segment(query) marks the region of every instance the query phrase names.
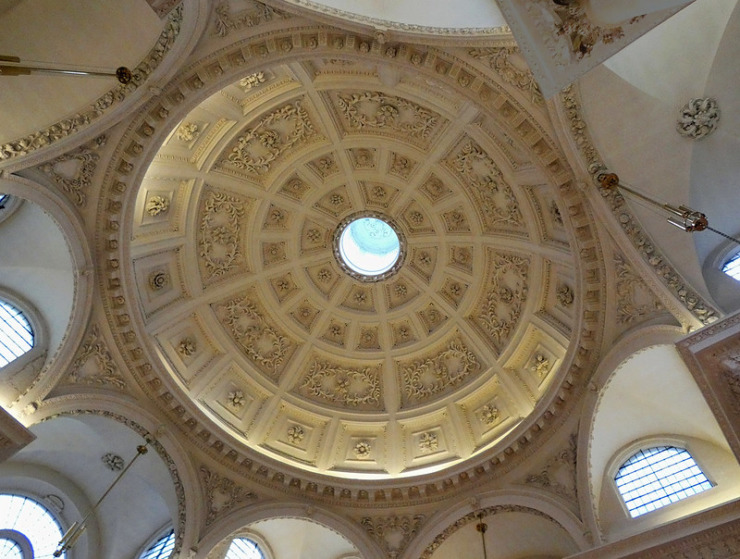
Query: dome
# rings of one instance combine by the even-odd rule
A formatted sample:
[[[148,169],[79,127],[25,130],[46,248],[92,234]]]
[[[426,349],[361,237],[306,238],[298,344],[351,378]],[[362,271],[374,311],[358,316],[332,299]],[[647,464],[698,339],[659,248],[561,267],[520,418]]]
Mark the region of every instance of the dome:
[[[174,127],[153,158],[138,191],[131,230],[131,266],[144,329],[180,397],[241,446],[302,470],[338,478],[391,479],[438,471],[481,455],[517,428],[552,390],[571,341],[568,336],[574,309],[574,261],[553,186],[532,160],[531,149],[514,141],[488,109],[407,70],[398,69],[393,83],[378,75],[376,64],[350,58],[303,57],[242,76],[196,103]],[[391,255],[374,270],[355,269],[349,252]]]

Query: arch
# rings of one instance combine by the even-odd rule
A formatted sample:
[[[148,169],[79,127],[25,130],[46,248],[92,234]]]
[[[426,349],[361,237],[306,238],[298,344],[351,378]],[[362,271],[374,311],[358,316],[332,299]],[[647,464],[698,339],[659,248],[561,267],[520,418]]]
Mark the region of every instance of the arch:
[[[68,367],[83,337],[93,304],[93,259],[80,217],[76,210],[60,191],[45,187],[34,181],[13,175],[4,175],[0,180],[0,191],[25,201],[19,212],[28,210],[30,206],[36,206],[59,230],[64,240],[70,261],[69,271],[72,288],[69,293],[64,295],[71,302],[66,316],[55,329],[52,337],[51,325],[45,316],[48,309],[36,304],[38,316],[43,316],[49,331],[47,346],[48,352],[43,364],[43,373],[35,376],[11,394],[7,407],[22,409],[32,402],[42,399]],[[13,287],[17,299],[33,301],[22,281],[17,281],[19,288]],[[16,226],[15,219],[2,226]]]
[[[564,556],[568,556],[591,547],[585,535],[586,531],[580,520],[568,509],[568,505],[562,500],[546,492],[525,488],[505,491],[496,490],[479,495],[472,504],[469,499],[461,500],[427,520],[419,533],[402,555],[403,559],[434,558],[434,551],[457,532],[467,527],[467,535],[473,537],[474,545],[478,545],[480,535],[476,535],[475,528],[480,512],[491,529],[494,525],[494,520],[497,515],[517,515],[517,520],[514,524],[522,524],[522,520],[537,523],[533,531],[550,530],[550,536],[559,538],[563,542],[569,541],[570,549],[560,554]],[[525,550],[511,551],[521,557]]]
[[[2,492],[0,496],[0,529],[2,538],[16,543],[23,559],[42,558],[50,558],[63,534],[62,526],[53,513],[36,498],[21,494]],[[29,545],[33,549],[32,553],[27,553]],[[63,553],[62,558],[67,556]]]
[[[669,445],[641,445],[639,449],[629,455],[619,466],[614,476],[615,483],[625,505],[633,518],[714,487],[690,453],[684,447]]]
[[[49,341],[48,327],[42,315],[34,305],[13,290],[0,286],[0,337],[0,403],[7,404],[29,384],[33,382],[46,363]]]
[[[693,378],[673,345],[666,342],[645,346],[647,342],[658,340],[660,331],[648,329],[642,342],[633,337],[616,351],[621,360],[617,365],[608,355],[596,376],[598,396],[592,407],[586,406],[582,435],[586,456],[579,455],[579,463],[586,472],[587,479],[581,476],[581,483],[590,489],[590,502],[583,503],[584,511],[592,510],[595,529],[602,541],[611,541],[637,533],[697,511],[726,502],[737,489],[738,482],[727,475],[731,472],[740,479],[740,469],[732,457],[728,444],[707,404],[696,387]],[[640,448],[654,444],[669,445],[686,448],[718,486],[715,490],[637,518],[631,518],[617,491],[614,476],[623,462]],[[639,391],[634,391],[633,386],[641,386]],[[633,352],[624,352],[627,347]]]
[[[255,540],[264,551],[266,559],[279,558],[279,550],[275,549],[275,542],[271,541],[260,527],[271,521],[287,520],[307,522],[318,526],[343,539],[356,549],[351,554],[367,559],[383,556],[383,550],[363,531],[358,523],[352,522],[347,518],[322,509],[311,507],[307,509],[306,505],[296,503],[278,504],[272,502],[237,510],[216,521],[198,544],[198,559],[222,559],[219,554],[225,551],[226,544],[233,538],[243,535]]]
[[[136,556],[139,559],[168,559],[172,554],[174,550],[176,542],[175,529],[169,526],[163,530],[158,530],[157,534],[145,545],[143,550]]]
[[[188,454],[175,437],[164,428],[160,420],[154,417],[150,412],[133,401],[107,394],[100,393],[84,395],[79,394],[58,396],[44,401],[30,417],[33,421],[32,425],[52,420],[59,417],[99,416],[113,420],[132,430],[140,437],[155,434],[157,438],[150,448],[159,455],[168,471],[177,501],[176,507],[171,509],[171,522],[174,526],[176,537],[175,552],[195,546],[200,519],[204,518],[202,499],[199,488],[199,480]]]

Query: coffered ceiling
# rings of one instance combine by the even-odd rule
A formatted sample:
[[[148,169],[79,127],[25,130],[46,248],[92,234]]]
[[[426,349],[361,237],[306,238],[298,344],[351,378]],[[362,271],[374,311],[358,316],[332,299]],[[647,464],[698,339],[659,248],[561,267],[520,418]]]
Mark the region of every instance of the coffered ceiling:
[[[157,349],[185,395],[232,435],[251,447],[302,468],[338,476],[394,477],[440,469],[486,450],[527,416],[548,388],[568,348],[574,314],[574,262],[558,203],[547,179],[524,148],[479,107],[410,73],[395,70],[390,77],[375,64],[337,58],[309,58],[247,75],[196,106],[171,133],[153,160],[137,196],[130,250],[137,297],[149,333],[156,339]],[[349,215],[367,211],[394,221],[402,236],[407,257],[396,274],[378,283],[359,283],[344,272],[331,243],[338,225]]]

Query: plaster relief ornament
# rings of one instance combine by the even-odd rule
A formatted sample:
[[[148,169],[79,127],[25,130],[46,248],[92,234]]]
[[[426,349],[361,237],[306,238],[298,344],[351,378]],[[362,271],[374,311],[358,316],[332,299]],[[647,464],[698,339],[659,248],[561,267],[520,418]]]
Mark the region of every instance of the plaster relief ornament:
[[[352,369],[320,361],[314,361],[300,388],[305,395],[320,399],[327,400],[332,403],[346,407],[370,407],[376,409],[381,407],[381,389],[379,369],[367,367],[360,369]]]
[[[302,427],[295,425],[292,426],[287,429],[287,438],[290,443],[297,446],[302,442],[305,436],[305,433]]]
[[[201,477],[204,483],[207,501],[207,511],[206,526],[210,525],[218,516],[227,512],[236,506],[246,501],[256,499],[257,495],[241,486],[229,479],[209,470],[205,467],[201,465],[200,470]]]
[[[430,453],[435,451],[438,449],[439,443],[437,434],[430,432],[424,432],[419,436],[418,443],[418,447],[421,452],[426,453]]]
[[[405,99],[376,92],[364,92],[338,96],[336,103],[352,129],[359,130],[373,129],[400,132],[415,138],[428,138],[439,120],[439,115]]]
[[[247,92],[252,89],[257,87],[262,84],[266,82],[267,78],[264,72],[260,71],[249,75],[239,81],[239,84],[244,91]]]
[[[364,517],[361,520],[361,525],[365,528],[369,535],[379,542],[385,551],[389,559],[397,559],[408,545],[419,530],[425,518],[423,514],[412,516]]]
[[[125,465],[124,459],[120,456],[116,454],[112,453],[107,453],[101,457],[101,459],[105,466],[112,471],[117,472],[122,471]]]
[[[206,280],[221,276],[235,269],[242,259],[240,248],[240,239],[241,223],[247,209],[247,202],[234,196],[229,195],[222,192],[212,190],[208,192],[203,207],[199,235],[200,255],[205,266]]]
[[[447,163],[461,176],[466,183],[473,187],[471,192],[477,198],[479,214],[487,231],[498,228],[523,227],[524,223],[518,202],[511,187],[505,182],[501,171],[493,160],[481,147],[469,139],[455,155]]]
[[[177,350],[180,354],[186,356],[190,356],[194,355],[197,349],[196,341],[191,338],[188,337],[184,338],[178,343]]]
[[[285,105],[264,117],[253,127],[237,138],[236,144],[228,155],[225,162],[249,173],[260,176],[269,172],[273,163],[283,154],[314,135],[316,131],[300,101]]]
[[[195,140],[200,134],[200,128],[198,124],[193,122],[188,122],[180,125],[176,131],[176,135],[177,139],[185,143],[189,143]]]
[[[245,394],[240,390],[237,389],[230,391],[227,397],[227,401],[228,405],[236,409],[242,408],[245,404]]]
[[[170,279],[169,274],[163,271],[155,271],[149,274],[148,283],[150,288],[155,291],[163,290],[170,285]]]
[[[547,357],[542,354],[538,354],[534,356],[534,357],[530,365],[529,369],[534,373],[541,379],[545,377],[549,371],[551,366],[551,361]]]
[[[689,139],[698,140],[708,136],[716,130],[720,119],[720,112],[717,100],[713,98],[692,98],[680,111],[676,126],[678,134]]]
[[[564,307],[569,307],[573,304],[574,300],[574,295],[573,291],[569,285],[562,283],[557,287],[556,297],[559,304]]]
[[[480,409],[479,416],[482,422],[489,426],[494,424],[499,419],[500,415],[500,410],[492,403],[490,403],[485,405]]]
[[[165,213],[168,211],[170,204],[170,200],[165,197],[156,195],[149,198],[146,203],[145,209],[148,215],[155,217]]]
[[[219,318],[226,329],[242,349],[248,358],[256,365],[272,376],[276,376],[289,356],[290,342],[279,330],[267,321],[254,302],[248,296],[230,300],[218,307]]]
[[[530,258],[510,253],[497,253],[490,250],[488,266],[490,275],[487,281],[489,289],[477,306],[477,312],[471,317],[476,324],[480,326],[489,337],[496,350],[500,351],[513,333],[521,314],[528,291],[528,275],[530,263]]]
[[[521,55],[518,47],[488,47],[486,48],[472,48],[468,52],[472,57],[485,60],[492,69],[502,78],[504,82],[530,94],[531,100],[541,105],[544,100],[534,76]]]
[[[355,444],[353,451],[357,459],[363,460],[369,458],[371,453],[371,445],[369,441],[360,441]]]
[[[450,388],[459,385],[471,374],[480,370],[481,365],[476,356],[461,342],[457,340],[449,343],[446,348],[434,355],[415,361],[411,364],[402,368],[402,376],[406,398],[410,401],[418,401],[425,400],[435,395],[445,392]]]

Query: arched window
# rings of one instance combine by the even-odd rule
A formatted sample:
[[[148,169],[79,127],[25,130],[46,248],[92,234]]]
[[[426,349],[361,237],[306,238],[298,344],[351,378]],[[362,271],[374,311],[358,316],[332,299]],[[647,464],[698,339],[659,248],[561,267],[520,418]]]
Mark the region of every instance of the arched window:
[[[264,555],[256,542],[247,538],[235,538],[231,543],[224,558],[225,559],[264,559]]]
[[[722,271],[729,276],[738,281],[740,281],[740,251],[731,258],[722,266]]]
[[[0,500],[0,557],[9,557],[15,559],[52,559],[58,543],[63,535],[61,527],[57,521],[47,509],[35,500],[21,495],[1,494]],[[33,550],[32,555],[23,549],[25,540],[29,543]],[[66,552],[60,556],[66,558]],[[2,554],[6,549],[8,554]]]
[[[34,334],[33,329],[29,321],[21,311],[12,305],[0,299],[0,367],[3,367],[32,349],[34,344]]]
[[[174,529],[172,529],[164,534],[153,543],[140,555],[139,559],[168,559],[174,550],[175,544],[175,536]]]
[[[631,456],[619,469],[615,477],[617,487],[632,518],[636,517],[711,488],[713,484],[709,481],[690,454],[684,449],[671,446],[660,446],[640,450]]]

